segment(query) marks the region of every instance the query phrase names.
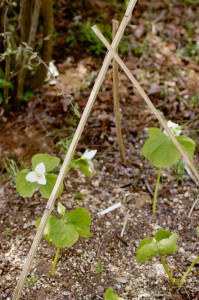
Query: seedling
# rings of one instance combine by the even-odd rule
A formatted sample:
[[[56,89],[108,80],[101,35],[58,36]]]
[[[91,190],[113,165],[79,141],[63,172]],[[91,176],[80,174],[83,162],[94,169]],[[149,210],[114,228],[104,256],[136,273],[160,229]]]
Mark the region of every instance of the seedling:
[[[146,141],[142,149],[142,152],[145,158],[149,160],[154,166],[158,168],[158,174],[154,193],[153,202],[153,207],[152,212],[156,214],[156,208],[158,191],[160,179],[161,178],[162,168],[169,167],[176,163],[180,160],[181,156],[177,148],[164,130],[163,133],[160,129],[153,127],[149,129],[149,137]],[[167,125],[175,136],[177,140],[182,147],[187,153],[190,159],[193,160],[193,158],[195,147],[195,143],[191,138],[181,135],[181,128],[178,124],[168,121]]]
[[[118,296],[116,295],[118,294],[115,294],[113,289],[112,288],[108,288],[105,293],[104,295],[105,299],[106,300],[125,300],[125,299]]]
[[[32,276],[27,279],[27,284],[32,287],[33,286],[36,284],[37,280],[35,276]]]
[[[97,263],[97,271],[96,269],[97,274],[102,274],[103,273],[102,264],[101,260],[98,260]]]
[[[136,254],[136,261],[139,263],[144,263],[149,260],[156,256],[159,256],[159,258],[163,266],[165,271],[169,278],[172,284],[172,285],[176,285],[181,286],[184,282],[187,276],[190,272],[199,259],[198,255],[188,268],[182,277],[181,280],[175,280],[172,275],[169,271],[163,256],[176,253],[178,251],[177,244],[178,239],[178,235],[167,230],[162,230],[162,229],[158,231],[157,231],[154,237],[146,238],[141,241],[138,246]],[[198,236],[199,236],[199,230],[198,227],[196,231]]]
[[[61,219],[51,215],[49,220],[44,231],[44,237],[46,241],[52,244],[56,247],[56,253],[53,261],[51,273],[52,276],[55,276],[55,272],[58,260],[59,255],[61,248],[69,247],[76,243],[80,237],[90,237],[93,235],[90,231],[91,219],[88,211],[83,208],[77,208],[67,213],[65,207],[58,201],[57,212],[61,215]],[[36,227],[40,225],[41,217],[36,222]]]

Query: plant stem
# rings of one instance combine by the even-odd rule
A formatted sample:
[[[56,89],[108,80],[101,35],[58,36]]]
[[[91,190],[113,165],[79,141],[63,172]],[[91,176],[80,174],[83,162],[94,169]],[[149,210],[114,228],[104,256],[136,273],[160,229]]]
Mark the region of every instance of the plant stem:
[[[184,274],[180,281],[179,286],[182,286],[187,276],[190,272],[191,270],[197,262],[198,260],[199,262],[199,255],[198,255],[188,268]]]
[[[60,251],[60,247],[57,247],[55,256],[53,262],[52,267],[51,274],[54,278],[55,274],[56,266],[57,264]]]
[[[161,254],[159,254],[160,259],[163,266],[165,270],[165,271],[167,274],[173,286],[174,284],[175,286],[175,281],[173,277],[169,271],[163,258]]]
[[[152,211],[154,215],[156,212],[157,197],[158,193],[159,185],[161,174],[162,168],[159,168],[158,173],[156,184],[155,190],[154,192],[153,203],[153,207]]]

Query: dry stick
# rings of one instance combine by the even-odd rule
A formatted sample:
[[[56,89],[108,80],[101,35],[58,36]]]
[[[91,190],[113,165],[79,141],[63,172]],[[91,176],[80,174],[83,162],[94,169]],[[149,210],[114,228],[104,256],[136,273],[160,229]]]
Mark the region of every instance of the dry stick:
[[[12,300],[17,300],[19,299],[34,257],[42,237],[44,229],[46,225],[52,211],[54,207],[55,201],[57,197],[58,192],[64,179],[72,157],[76,148],[78,142],[80,138],[85,125],[93,105],[105,76],[109,65],[111,61],[112,57],[111,53],[108,53],[104,61],[88,100],[87,104],[83,113],[76,131],[62,166],[56,182],[50,197],[47,203],[46,208],[43,215],[32,245],[25,262],[16,288],[12,298]],[[116,35],[112,43],[113,49],[117,49],[119,43],[123,35],[125,28],[128,23],[137,0],[131,0],[128,5],[127,9],[121,23]]]
[[[113,61],[113,90],[114,110],[115,120],[116,126],[116,130],[118,142],[118,146],[119,148],[120,154],[122,161],[123,164],[126,165],[126,159],[124,150],[124,146],[123,142],[121,126],[121,122],[120,105],[119,98],[118,71],[118,64],[116,60],[114,58]],[[116,20],[112,20],[112,38],[114,39],[115,36],[119,26],[119,22]]]
[[[35,39],[36,33],[39,17],[42,0],[35,0],[34,8],[32,17],[31,22],[31,26],[29,35],[28,42],[27,41],[28,46],[32,47],[32,43],[33,43]],[[17,105],[18,107],[21,100],[23,95],[23,91],[26,74],[26,70],[25,67],[28,62],[28,58],[24,57],[22,61],[21,69],[19,74],[18,77],[17,96]]]
[[[189,167],[195,176],[198,182],[199,182],[199,175],[196,169],[181,146],[176,139],[176,138],[168,127],[164,120],[151,101],[143,89],[137,81],[121,59],[112,47],[105,38],[96,25],[91,28],[102,42],[117,61],[118,63],[131,81],[137,90],[143,98],[149,107],[169,136],[179,151],[185,162]]]

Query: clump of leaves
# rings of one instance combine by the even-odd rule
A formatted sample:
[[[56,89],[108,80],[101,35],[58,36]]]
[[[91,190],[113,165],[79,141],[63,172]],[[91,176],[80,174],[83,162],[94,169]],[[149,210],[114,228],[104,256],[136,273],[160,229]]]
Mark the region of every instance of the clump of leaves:
[[[177,246],[177,242],[179,238],[177,234],[175,233],[170,232],[169,230],[165,230],[161,229],[161,230],[157,231],[153,238],[151,237],[143,239],[139,244],[136,253],[136,261],[139,263],[144,263],[149,260],[156,256],[159,256],[159,258],[163,266],[165,271],[169,278],[172,284],[172,285],[176,285],[181,286],[184,282],[187,276],[190,272],[199,259],[198,255],[188,268],[182,277],[181,280],[175,280],[169,270],[163,257],[165,255],[173,254],[177,252],[178,250]],[[199,230],[198,227],[196,231],[198,236],[199,236]]]
[[[153,127],[149,129],[149,137],[146,141],[142,149],[142,152],[145,158],[149,160],[154,166],[158,168],[158,175],[155,188],[153,202],[153,213],[157,212],[156,211],[156,207],[158,191],[160,179],[161,178],[162,168],[170,167],[176,163],[180,160],[181,156],[179,151],[165,131],[162,132],[160,129]],[[181,133],[181,127],[178,125],[168,120],[167,125],[172,132],[176,137],[177,140],[182,147],[188,155],[192,161],[195,149],[195,142],[190,138],[184,135],[180,135]]]
[[[55,272],[58,260],[59,255],[61,248],[69,247],[76,243],[80,237],[90,237],[93,235],[90,231],[91,219],[89,213],[86,209],[82,208],[77,208],[67,213],[64,206],[58,201],[57,212],[61,215],[61,219],[54,216],[51,216],[48,222],[44,231],[44,237],[46,241],[52,244],[56,247],[56,253],[53,261],[51,273],[52,276],[55,276]],[[36,222],[36,227],[40,225],[41,217]]]
[[[16,180],[16,184],[17,192],[23,197],[31,197],[35,191],[39,189],[41,195],[45,198],[49,198],[52,192],[54,186],[56,182],[58,176],[53,173],[48,173],[58,168],[61,160],[57,157],[53,156],[43,153],[33,155],[32,160],[32,170],[24,169],[18,173]],[[92,158],[96,155],[97,150],[89,150],[91,151],[86,150],[79,159],[75,159],[73,158],[71,162],[67,173],[73,168],[77,168],[81,170],[84,175],[88,177],[93,177],[94,167],[92,162]],[[63,184],[62,184],[58,194],[59,197],[63,190]]]
[[[104,295],[105,299],[106,300],[124,300],[124,298],[119,297],[116,293],[115,295],[113,288],[108,288],[105,293]]]
[[[57,179],[57,175],[53,173],[48,173],[50,172],[59,166],[60,160],[58,157],[53,156],[43,153],[33,155],[32,160],[32,170],[24,169],[18,173],[16,181],[16,185],[17,191],[22,197],[31,197],[38,188],[44,198],[49,198],[54,186]],[[59,192],[58,196],[60,196],[63,190],[63,185],[62,185]]]

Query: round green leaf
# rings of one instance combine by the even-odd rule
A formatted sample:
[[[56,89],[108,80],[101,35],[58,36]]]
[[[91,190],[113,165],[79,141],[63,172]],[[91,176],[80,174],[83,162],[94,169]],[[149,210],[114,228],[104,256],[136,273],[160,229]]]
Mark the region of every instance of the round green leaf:
[[[76,209],[70,212],[65,214],[64,219],[63,219],[65,223],[70,224],[72,224],[78,232],[80,236],[84,237],[88,237],[92,236],[92,233],[90,231],[91,219],[89,213],[86,209],[82,208],[76,208]]]
[[[180,159],[180,154],[178,150],[169,137],[163,133],[160,129],[156,128],[149,128],[149,139],[147,139],[142,149],[142,152],[145,158],[149,160],[153,165],[159,168],[169,167],[175,163]]]
[[[41,194],[43,197],[48,199],[49,198],[51,194],[55,184],[58,176],[54,174],[53,174],[49,173],[51,174],[46,174],[46,185],[40,185],[39,183],[39,189],[41,193]],[[63,184],[62,184],[57,196],[59,197],[62,194],[63,190]]]
[[[158,253],[164,255],[168,254],[172,254],[178,251],[177,245],[176,244],[178,240],[178,235],[176,233],[172,233],[169,237],[158,242]]]
[[[66,224],[62,219],[58,219],[54,216],[51,216],[47,225],[44,232],[44,236],[47,241],[53,244],[57,247],[61,248],[70,246],[77,242],[79,235],[75,228],[71,225]]]
[[[156,243],[156,242],[153,237],[149,238],[146,238],[144,239],[140,242],[136,252],[136,260],[138,263],[142,263],[146,262],[146,261],[151,259],[158,254],[158,249]]]
[[[43,162],[45,166],[46,170],[46,173],[53,170],[53,169],[59,165],[60,161],[60,159],[58,157],[52,156],[48,154],[44,153],[39,153],[41,154],[37,154],[32,157],[32,165],[34,170],[35,168],[39,163]]]
[[[17,192],[18,192],[20,196],[25,197],[31,197],[35,191],[37,187],[37,183],[35,182],[30,182],[26,180],[26,175],[31,171],[27,169],[23,169],[25,170],[20,171],[17,176],[16,181],[16,186]]]

